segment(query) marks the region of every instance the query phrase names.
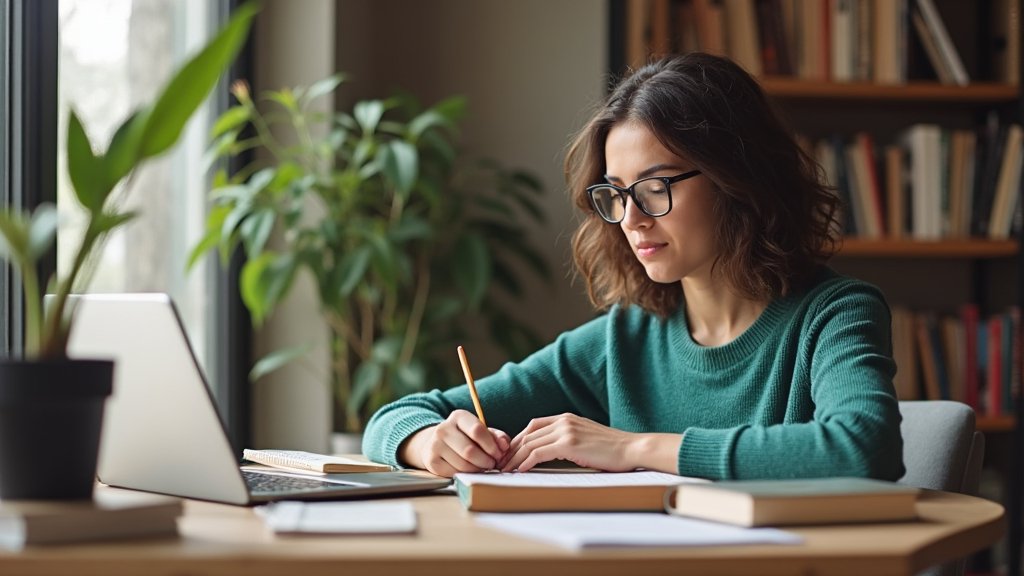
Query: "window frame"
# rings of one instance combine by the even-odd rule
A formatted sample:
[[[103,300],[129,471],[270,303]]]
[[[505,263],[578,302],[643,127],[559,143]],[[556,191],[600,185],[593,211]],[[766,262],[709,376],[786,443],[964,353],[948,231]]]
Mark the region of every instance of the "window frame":
[[[13,210],[32,210],[42,202],[56,202],[57,162],[56,156],[57,138],[57,79],[58,51],[57,14],[58,0],[5,0],[10,20],[7,29],[10,33],[8,72],[9,83],[6,92],[10,99],[4,106],[10,132],[5,134],[6,178],[5,202]],[[24,299],[20,289],[20,278],[15,270],[5,266],[4,291],[4,311],[8,319],[3,336],[5,352],[21,355],[24,326]],[[55,251],[42,258],[39,266],[40,278],[48,278],[57,265]]]
[[[57,198],[59,0],[0,0],[0,38],[5,49],[0,54],[0,131],[0,208],[9,207],[16,210],[32,209],[44,202],[55,203]],[[244,261],[237,254],[229,266],[217,270],[211,287],[215,313],[211,333],[214,337],[216,362],[210,368],[211,376],[218,384],[214,396],[231,443],[239,454],[249,444],[250,430],[248,367],[251,363],[252,327],[238,288],[238,274]],[[17,273],[9,266],[0,266],[0,343],[5,357],[19,357],[22,351],[24,324],[24,303]],[[218,91],[216,106],[222,111],[229,105],[227,88],[234,79],[251,76],[252,36]],[[56,269],[56,254],[54,250],[40,264],[40,278],[48,278]],[[243,2],[236,0],[223,0],[217,10],[225,23],[228,14]]]

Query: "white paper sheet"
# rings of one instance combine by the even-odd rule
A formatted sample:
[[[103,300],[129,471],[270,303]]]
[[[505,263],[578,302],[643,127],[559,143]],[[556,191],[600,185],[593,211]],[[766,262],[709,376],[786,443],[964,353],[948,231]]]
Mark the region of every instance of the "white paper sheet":
[[[480,524],[526,538],[537,540],[576,550],[593,547],[628,546],[710,546],[760,544],[798,544],[803,541],[799,536],[773,528],[744,528],[656,513],[531,513],[527,514],[479,513],[474,516]]]
[[[651,471],[635,471],[637,472],[614,473],[605,472],[593,473],[580,473],[576,472],[562,473],[553,472],[537,473],[456,473],[456,478],[466,485],[477,483],[508,486],[537,487],[581,487],[667,485],[695,482],[706,483],[707,479],[695,478]]]
[[[417,518],[412,503],[406,501],[386,502],[307,502],[283,501],[256,508],[257,513],[263,517],[266,525],[276,533],[364,534],[379,534],[412,533],[417,529]]]

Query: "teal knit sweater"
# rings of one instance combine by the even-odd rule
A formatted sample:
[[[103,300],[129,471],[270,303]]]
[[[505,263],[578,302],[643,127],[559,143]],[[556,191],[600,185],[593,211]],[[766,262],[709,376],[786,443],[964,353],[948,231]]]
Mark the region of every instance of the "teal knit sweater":
[[[704,347],[691,340],[684,309],[664,320],[635,307],[613,307],[608,313],[561,335],[552,343],[517,364],[508,363],[496,373],[475,382],[490,425],[514,436],[535,417],[571,412],[623,431],[685,434],[678,455],[679,474],[714,479],[733,479],[859,476],[896,480],[903,474],[900,416],[892,383],[895,367],[891,354],[890,312],[882,294],[870,285],[826,270],[817,284],[803,293],[773,301],[750,328],[734,341],[719,347]],[[406,438],[422,428],[441,422],[453,409],[473,410],[468,388],[464,385],[450,389],[410,395],[381,408],[368,423],[362,449],[373,460],[397,465],[396,452]]]

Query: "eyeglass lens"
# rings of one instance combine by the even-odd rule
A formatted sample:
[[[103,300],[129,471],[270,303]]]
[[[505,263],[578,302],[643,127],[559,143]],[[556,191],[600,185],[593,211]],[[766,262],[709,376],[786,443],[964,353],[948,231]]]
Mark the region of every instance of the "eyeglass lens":
[[[664,181],[658,178],[638,181],[632,188],[640,208],[648,215],[656,216],[666,214],[670,207],[670,196],[669,190]],[[595,207],[602,217],[615,221],[621,221],[625,215],[626,193],[609,186],[602,186],[593,188],[592,195]]]

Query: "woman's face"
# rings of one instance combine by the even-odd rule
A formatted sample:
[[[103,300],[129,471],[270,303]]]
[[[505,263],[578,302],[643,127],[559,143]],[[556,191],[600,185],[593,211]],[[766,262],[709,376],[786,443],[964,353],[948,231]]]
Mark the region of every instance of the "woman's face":
[[[668,214],[655,218],[643,213],[630,197],[627,201],[625,216],[620,225],[635,255],[653,281],[661,283],[679,282],[685,279],[699,279],[710,280],[710,270],[718,252],[713,237],[713,186],[708,176],[701,175],[671,184],[672,207]],[[648,128],[638,123],[628,122],[614,126],[610,131],[605,142],[606,177],[609,183],[622,187],[628,187],[638,180],[653,176],[674,176],[695,169],[692,164],[667,149]]]

